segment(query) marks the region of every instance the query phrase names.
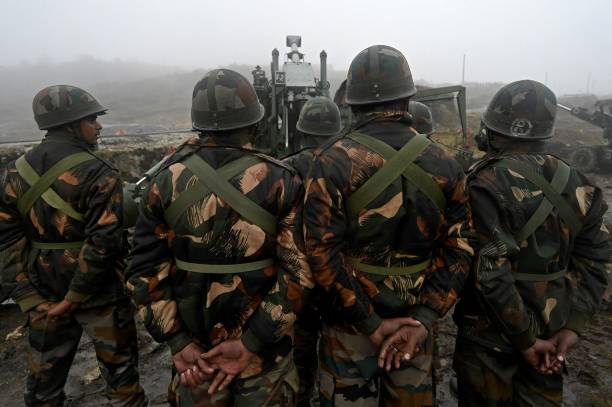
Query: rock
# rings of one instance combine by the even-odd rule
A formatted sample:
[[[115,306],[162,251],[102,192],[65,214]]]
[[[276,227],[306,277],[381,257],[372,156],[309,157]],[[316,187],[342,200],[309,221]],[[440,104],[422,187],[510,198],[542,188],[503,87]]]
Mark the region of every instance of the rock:
[[[99,368],[96,366],[88,372],[82,377],[81,382],[85,385],[87,385],[98,379],[101,375]]]
[[[25,335],[25,327],[26,326],[23,325],[19,326],[14,330],[8,334],[6,336],[6,341],[13,341],[17,340],[21,338]]]

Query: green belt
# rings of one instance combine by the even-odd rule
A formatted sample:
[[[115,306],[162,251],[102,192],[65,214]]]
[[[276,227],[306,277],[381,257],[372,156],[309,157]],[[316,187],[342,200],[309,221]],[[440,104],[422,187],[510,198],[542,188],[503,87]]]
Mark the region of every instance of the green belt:
[[[253,262],[234,264],[209,264],[186,262],[175,258],[175,262],[178,268],[184,270],[198,273],[211,274],[235,274],[257,270],[274,265],[274,259],[265,259]]]
[[[31,241],[31,248],[50,250],[80,249],[84,245],[84,241],[64,242],[47,242]]]
[[[371,274],[387,276],[407,276],[419,273],[422,271],[427,269],[432,259],[427,259],[426,261],[416,264],[408,266],[377,266],[363,263],[355,258],[346,256],[346,258],[352,266],[359,271]]]
[[[561,278],[566,274],[566,270],[561,270],[561,271],[554,273],[547,274],[543,273],[544,274],[528,273],[523,273],[513,272],[512,274],[515,280],[521,281],[538,282],[542,282],[555,280]]]

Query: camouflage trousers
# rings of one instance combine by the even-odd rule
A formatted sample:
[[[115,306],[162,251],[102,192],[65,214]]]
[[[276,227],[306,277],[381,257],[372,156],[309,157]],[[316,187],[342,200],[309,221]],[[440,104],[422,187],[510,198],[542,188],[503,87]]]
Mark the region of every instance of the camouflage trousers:
[[[169,389],[169,404],[178,407],[206,407],[210,406],[219,407],[234,406],[238,407],[265,406],[295,406],[299,380],[293,360],[293,355],[290,353],[273,366],[246,378],[235,378],[229,386],[213,395],[207,393],[211,382],[207,382],[195,388],[190,388],[180,385],[178,374],[174,374]],[[176,397],[175,401],[170,399]]]
[[[294,360],[297,370],[300,382],[299,391],[297,397],[297,405],[301,407],[306,407],[311,406],[318,396],[318,350],[321,327],[321,319],[319,311],[314,305],[309,305],[304,312],[299,315],[294,325]]]
[[[456,345],[453,366],[457,376],[459,406],[531,406],[535,407],[556,406],[561,406],[563,387],[562,376],[558,374],[552,375],[542,375],[525,362],[520,355],[494,351],[471,341],[459,338]]]
[[[408,362],[403,362],[401,368],[387,372],[377,367],[379,349],[373,345],[367,336],[349,332],[345,329],[324,324],[320,348],[320,389],[319,398],[321,406],[433,406],[433,394],[432,371],[433,347],[431,334],[419,353]]]
[[[133,307],[129,302],[125,301],[120,303],[89,309],[77,310],[71,315],[52,321],[45,318],[36,311],[29,312],[29,338],[30,348],[28,359],[30,369],[24,397],[26,406],[61,406],[65,400],[64,386],[84,330],[93,342],[102,377],[106,380],[108,398],[113,406],[145,406],[147,402],[144,392],[139,383],[137,340]]]

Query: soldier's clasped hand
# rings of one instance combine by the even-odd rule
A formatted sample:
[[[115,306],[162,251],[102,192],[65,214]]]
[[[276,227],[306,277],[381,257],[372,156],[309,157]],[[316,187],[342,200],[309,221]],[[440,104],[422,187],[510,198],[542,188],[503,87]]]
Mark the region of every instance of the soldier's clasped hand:
[[[415,353],[419,352],[423,342],[427,339],[428,331],[423,325],[414,326],[404,325],[391,335],[386,338],[381,347],[378,362],[378,366],[385,369],[386,371],[390,371],[394,368],[399,369],[402,361],[408,361],[413,357]]]
[[[207,392],[211,395],[218,391],[222,390],[230,384],[233,379],[247,368],[255,356],[255,354],[249,351],[244,345],[241,340],[228,340],[216,346],[209,351],[201,355],[202,359],[219,368],[219,370],[213,380]]]
[[[383,319],[381,323],[375,331],[369,335],[369,339],[375,346],[380,347],[386,337],[398,331],[402,326],[406,325],[416,327],[422,325],[419,321],[414,319],[410,317],[406,317],[402,318],[395,318]]]
[[[207,361],[200,358],[203,350],[200,346],[192,342],[173,356],[173,361],[179,375],[181,384],[188,387],[196,387],[211,379],[215,369]]]
[[[523,359],[536,370],[543,374],[552,374],[553,361],[554,357],[557,351],[556,347],[550,340],[536,339],[533,345],[522,351]]]
[[[560,374],[565,363],[567,353],[569,353],[578,342],[578,337],[577,333],[569,329],[562,329],[556,333],[549,340],[555,345],[557,350],[550,370],[555,373]]]

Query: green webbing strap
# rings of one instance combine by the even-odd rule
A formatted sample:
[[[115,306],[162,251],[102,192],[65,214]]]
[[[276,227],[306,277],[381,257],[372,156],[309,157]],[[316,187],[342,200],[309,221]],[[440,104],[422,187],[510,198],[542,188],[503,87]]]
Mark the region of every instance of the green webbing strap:
[[[578,234],[582,228],[582,224],[575,212],[561,194],[555,190],[551,184],[541,175],[533,170],[522,164],[513,160],[503,159],[493,165],[496,167],[502,167],[513,171],[521,175],[542,190],[546,198],[557,210],[564,221],[567,225],[574,236]]]
[[[425,261],[414,265],[406,266],[376,266],[363,263],[354,258],[346,256],[345,257],[354,268],[362,272],[378,275],[389,276],[407,276],[419,273],[422,271],[427,269],[432,259],[428,259]]]
[[[515,237],[518,242],[520,242],[526,239],[534,233],[545,221],[553,209],[553,206],[548,199],[543,199],[540,205],[529,220],[526,223],[523,228],[519,231]],[[570,167],[560,160],[558,162],[558,167],[550,183],[551,187],[559,194],[562,193],[569,179],[570,173]]]
[[[204,198],[212,192],[203,182],[199,182],[181,193],[168,207],[164,213],[164,218],[168,224],[173,230],[179,218],[185,211],[199,200]],[[241,173],[249,167],[261,161],[257,156],[247,155],[233,161],[225,165],[217,170],[218,176],[225,180],[228,180]]]
[[[387,162],[382,168],[388,167],[393,158],[397,156],[398,166],[403,166],[401,171],[391,179],[383,179],[383,175],[377,176],[384,169],[381,169],[376,173],[349,198],[348,207],[350,215],[354,216],[385,189],[391,183],[401,175],[414,185],[436,205],[440,211],[446,207],[446,200],[440,187],[429,174],[413,162],[432,141],[423,136],[417,134],[401,149],[397,151],[387,144],[373,137],[360,133],[352,133],[347,136],[357,142],[364,145],[383,157]],[[404,155],[399,157],[400,151]],[[367,190],[374,187],[373,191]],[[373,186],[365,188],[369,184]]]
[[[221,177],[210,165],[197,155],[193,154],[183,161],[184,165],[198,177],[201,183],[205,184],[211,191],[226,202],[229,206],[243,217],[261,228],[266,232],[272,235],[276,235],[276,227],[277,221],[275,217],[243,194],[226,180]]]
[[[25,217],[30,209],[38,198],[42,196],[46,203],[52,207],[65,213],[74,219],[82,222],[85,219],[83,215],[75,210],[56,193],[50,187],[53,182],[63,173],[77,165],[83,162],[96,159],[92,154],[85,152],[80,152],[68,156],[61,160],[40,176],[36,172],[25,159],[25,155],[21,156],[16,162],[16,168],[19,174],[30,186],[30,187],[19,200],[17,204],[18,209],[23,218]]]
[[[80,249],[84,245],[84,241],[67,242],[63,242],[51,243],[45,242],[31,241],[31,247],[38,249],[55,250],[76,249]]]
[[[208,264],[187,262],[175,258],[175,263],[179,269],[198,273],[211,274],[234,274],[258,270],[267,267],[274,265],[274,259],[266,259],[253,262],[234,264]]]
[[[550,281],[555,280],[564,276],[567,270],[562,270],[555,273],[546,274],[528,273],[523,273],[513,272],[512,274],[515,280],[522,281],[535,282]]]

